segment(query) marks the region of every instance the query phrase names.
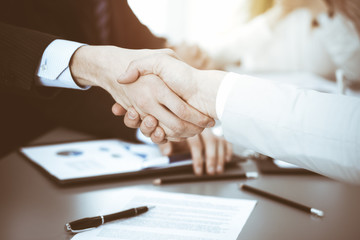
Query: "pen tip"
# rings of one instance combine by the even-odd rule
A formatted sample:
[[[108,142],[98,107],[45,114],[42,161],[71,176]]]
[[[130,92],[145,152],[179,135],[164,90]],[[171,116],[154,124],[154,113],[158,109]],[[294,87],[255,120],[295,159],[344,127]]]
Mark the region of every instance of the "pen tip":
[[[244,185],[243,183],[239,183],[238,185],[239,189],[242,189]]]
[[[256,172],[247,172],[246,175],[247,178],[254,179],[258,178],[259,174]]]
[[[318,209],[312,208],[310,209],[312,210],[310,210],[312,214],[313,214],[319,217],[324,217],[324,212]]]
[[[155,208],[155,206],[153,205],[151,206],[147,206],[148,210]]]
[[[153,182],[153,185],[161,185],[161,180],[159,177],[157,180],[156,178]]]

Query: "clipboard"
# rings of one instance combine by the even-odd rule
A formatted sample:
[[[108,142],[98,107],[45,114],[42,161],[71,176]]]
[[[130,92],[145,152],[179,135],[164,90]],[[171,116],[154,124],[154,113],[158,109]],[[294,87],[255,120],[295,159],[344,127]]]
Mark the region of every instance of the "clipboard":
[[[179,154],[168,157],[162,156],[160,150],[156,145],[131,143],[122,141],[118,139],[102,139],[98,140],[93,140],[69,142],[53,144],[36,145],[21,147],[19,151],[23,156],[59,185],[67,185],[79,183],[92,183],[101,181],[114,179],[123,180],[133,178],[139,178],[180,173],[192,173],[192,162],[190,154]],[[227,165],[227,167],[240,167],[234,161],[232,164]]]
[[[291,174],[296,174],[303,175],[301,174],[307,175],[312,174],[316,175],[318,173],[315,173],[306,169],[295,166],[286,166],[282,167],[283,165],[276,162],[280,160],[271,159],[273,158],[268,158],[266,159],[255,159],[255,162],[257,166],[259,171],[264,174],[280,174],[284,175]]]

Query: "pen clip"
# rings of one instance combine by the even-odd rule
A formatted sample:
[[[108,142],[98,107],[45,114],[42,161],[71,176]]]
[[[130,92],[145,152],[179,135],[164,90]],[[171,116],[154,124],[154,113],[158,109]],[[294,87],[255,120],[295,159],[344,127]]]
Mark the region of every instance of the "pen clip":
[[[100,215],[101,216],[90,218],[86,218],[71,222],[65,224],[65,230],[69,232],[76,233],[82,232],[94,229],[99,226],[104,224],[105,222],[104,216]],[[72,224],[76,226],[75,228],[81,228],[77,230],[72,229],[71,224],[72,226]],[[101,223],[94,223],[94,221],[99,221],[97,220],[101,220]],[[85,225],[90,225],[90,227],[85,227],[83,226]],[[79,222],[82,222],[80,223],[82,226],[80,226],[79,227]]]
[[[78,230],[74,230],[72,229],[70,224],[68,223],[65,224],[65,229],[67,232],[78,233],[90,230],[97,228],[95,227],[94,227]]]

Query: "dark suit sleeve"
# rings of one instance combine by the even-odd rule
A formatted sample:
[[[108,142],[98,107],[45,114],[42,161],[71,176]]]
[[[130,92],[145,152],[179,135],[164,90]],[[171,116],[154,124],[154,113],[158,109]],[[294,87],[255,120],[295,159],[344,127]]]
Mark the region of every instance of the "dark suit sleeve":
[[[0,87],[5,90],[7,89],[19,91],[23,90],[28,91],[34,91],[36,87],[35,86],[34,81],[41,58],[44,51],[49,44],[58,37],[27,29],[5,24],[0,22]]]

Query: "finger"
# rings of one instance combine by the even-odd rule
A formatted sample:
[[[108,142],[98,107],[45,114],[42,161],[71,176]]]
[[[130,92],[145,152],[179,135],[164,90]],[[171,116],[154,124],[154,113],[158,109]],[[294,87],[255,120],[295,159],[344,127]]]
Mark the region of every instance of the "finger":
[[[223,173],[224,169],[225,159],[226,149],[225,144],[225,140],[221,139],[219,139],[217,143],[217,158],[216,169],[216,173],[219,174]]]
[[[173,147],[173,143],[171,142],[167,142],[163,144],[160,144],[159,146],[160,150],[163,155],[168,156],[172,154]]]
[[[162,128],[158,126],[159,127],[156,127],[155,131],[150,135],[151,139],[154,143],[159,144],[167,142],[167,140],[165,138],[165,133],[163,129]]]
[[[228,142],[225,140],[226,141],[225,145],[226,151],[225,160],[226,162],[230,162],[232,159],[233,149],[232,144]]]
[[[212,137],[203,137],[204,145],[205,149],[205,153],[206,165],[207,174],[212,175],[216,174],[215,173],[215,167],[217,159],[217,142],[215,137],[211,136]]]
[[[140,129],[143,134],[147,137],[150,137],[153,132],[155,131],[158,124],[158,120],[151,115],[147,115],[143,120],[140,125]]]
[[[183,120],[202,128],[206,128],[211,127],[215,125],[215,121],[211,118],[206,115],[205,115],[185,102],[177,95],[172,91],[168,89],[167,88],[166,93],[159,95],[158,99],[160,103],[161,103],[165,106],[178,117]]]
[[[129,107],[127,113],[125,114],[124,121],[125,125],[130,128],[138,128],[140,126],[141,122],[140,116],[137,112],[133,107]]]
[[[172,112],[160,102],[159,102],[158,98],[162,98],[161,95],[173,95],[167,100],[173,102],[167,104],[178,104],[178,102],[182,102],[184,101],[180,98],[173,92],[155,76],[153,76],[161,85],[157,87],[157,93],[148,93],[149,96],[139,96],[134,105],[135,110],[144,118],[149,113],[156,118],[164,129],[167,137],[171,137],[176,138],[180,137],[183,138],[191,137],[203,131],[203,128],[197,126],[181,119]],[[148,81],[152,78],[148,77]]]
[[[127,111],[125,111],[127,110],[120,105],[121,104],[115,103],[114,103],[112,107],[112,111],[115,116],[121,116],[125,115]]]
[[[159,125],[158,125],[162,130],[164,132],[164,136],[167,141],[178,142],[185,141],[189,138],[187,137],[175,137],[169,136],[174,134],[171,129],[164,125],[163,123],[159,122]],[[194,135],[196,135],[195,133]],[[170,135],[167,135],[168,134]]]
[[[152,110],[152,115],[157,117],[159,124],[165,131],[167,138],[171,137],[172,138],[184,138],[191,137],[201,132],[203,129],[191,123],[182,120],[175,115],[166,108],[159,104],[154,106]]]
[[[190,150],[193,161],[193,169],[195,174],[198,175],[202,175],[203,171],[203,143],[199,135],[195,135],[197,136],[192,137],[187,140]]]

